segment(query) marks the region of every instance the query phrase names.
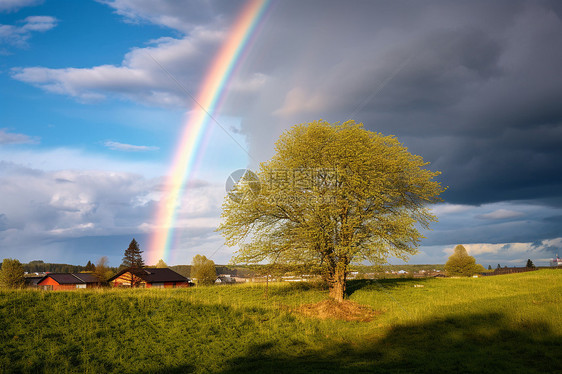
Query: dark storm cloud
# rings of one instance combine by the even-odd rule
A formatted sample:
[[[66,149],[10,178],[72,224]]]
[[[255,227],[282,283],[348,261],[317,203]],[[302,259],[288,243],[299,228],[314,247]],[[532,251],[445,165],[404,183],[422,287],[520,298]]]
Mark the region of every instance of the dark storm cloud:
[[[352,118],[362,122],[371,130],[397,135],[413,152],[432,162],[432,168],[443,172],[441,180],[450,187],[443,197],[450,203],[479,204],[510,200],[540,200],[561,197],[562,187],[562,109],[560,99],[562,95],[562,27],[560,7],[552,2],[369,2],[323,2],[321,6],[311,2],[280,2],[276,7],[269,24],[246,64],[247,73],[258,71],[268,76],[268,83],[257,99],[242,127],[250,139],[251,151],[261,158],[271,156],[271,142],[262,141],[277,128],[283,129],[293,124],[321,118],[334,121]]]

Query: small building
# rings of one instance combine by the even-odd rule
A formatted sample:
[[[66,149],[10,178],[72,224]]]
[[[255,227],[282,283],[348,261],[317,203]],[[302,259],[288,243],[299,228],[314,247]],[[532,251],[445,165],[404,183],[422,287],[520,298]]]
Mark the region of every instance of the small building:
[[[90,273],[49,273],[36,282],[37,287],[46,290],[64,290],[81,289],[99,287],[100,283],[97,277]]]
[[[550,262],[550,266],[553,267],[558,267],[558,266],[562,267],[562,258],[561,260],[557,254],[556,257],[556,258],[551,260]]]
[[[38,286],[38,282],[44,278],[44,276],[26,276],[25,279],[25,285],[28,287],[37,288]]]
[[[133,287],[150,288],[165,288],[188,287],[193,285],[189,279],[168,268],[128,268],[122,270],[108,280],[111,286],[116,287],[131,287],[131,282]]]
[[[218,275],[216,280],[215,281],[216,284],[235,284],[236,282],[235,278],[228,274],[220,274],[222,275]]]

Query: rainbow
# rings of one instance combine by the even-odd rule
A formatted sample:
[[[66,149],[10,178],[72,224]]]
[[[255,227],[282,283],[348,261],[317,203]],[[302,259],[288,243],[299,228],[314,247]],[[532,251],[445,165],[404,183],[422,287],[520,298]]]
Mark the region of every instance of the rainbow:
[[[149,240],[147,264],[155,264],[160,258],[167,262],[170,251],[171,239],[173,234],[177,211],[188,179],[193,170],[202,140],[222,98],[226,87],[251,37],[264,14],[270,0],[248,0],[229,31],[226,40],[220,48],[204,78],[197,94],[194,99],[196,103],[193,108],[185,125],[174,155],[171,168],[165,183],[164,192],[157,209],[155,219],[156,223],[154,231]]]

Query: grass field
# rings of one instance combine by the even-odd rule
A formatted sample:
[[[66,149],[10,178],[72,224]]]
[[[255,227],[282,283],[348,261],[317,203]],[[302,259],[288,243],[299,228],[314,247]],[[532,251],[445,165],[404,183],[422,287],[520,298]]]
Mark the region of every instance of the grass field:
[[[399,279],[354,281],[349,284],[349,299],[381,311],[371,322],[350,322],[309,318],[292,311],[301,304],[318,302],[327,297],[327,291],[309,284],[270,284],[267,300],[263,284],[195,288],[189,289],[84,290],[61,292],[21,291],[0,291],[0,372],[87,372],[163,373],[206,372],[226,373],[271,372],[317,373],[322,372],[504,372],[527,373],[562,372],[562,270],[542,270],[534,272],[481,278],[437,279]]]

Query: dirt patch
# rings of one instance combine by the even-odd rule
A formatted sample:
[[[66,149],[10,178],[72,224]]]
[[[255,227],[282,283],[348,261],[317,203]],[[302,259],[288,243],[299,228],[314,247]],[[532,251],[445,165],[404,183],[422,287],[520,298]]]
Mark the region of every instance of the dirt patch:
[[[316,303],[302,305],[294,310],[297,312],[310,317],[322,319],[333,319],[349,321],[367,322],[372,321],[375,316],[382,313],[382,312],[374,310],[368,307],[349,300],[345,300],[341,303],[331,299],[329,299]]]

